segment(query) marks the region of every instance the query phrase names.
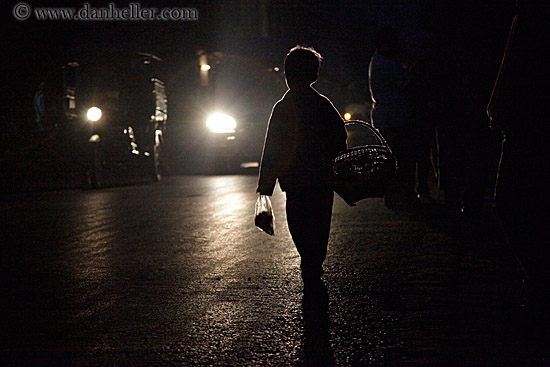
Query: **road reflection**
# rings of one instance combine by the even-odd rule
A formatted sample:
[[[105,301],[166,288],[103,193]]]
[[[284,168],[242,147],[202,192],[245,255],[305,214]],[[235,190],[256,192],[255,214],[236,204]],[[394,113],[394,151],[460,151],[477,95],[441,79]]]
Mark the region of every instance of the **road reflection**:
[[[211,276],[226,279],[233,279],[235,275],[235,265],[250,255],[248,250],[243,242],[253,230],[252,222],[253,195],[242,191],[242,178],[235,176],[222,176],[220,177],[210,177],[206,182],[209,200],[205,209],[201,211],[203,215],[201,219],[203,225],[199,230],[206,239],[205,248],[211,260],[211,264],[215,264],[215,268],[211,271]]]
[[[73,197],[74,203],[71,214],[66,216],[68,220],[68,227],[72,234],[68,236],[64,255],[69,277],[74,278],[69,281],[71,287],[67,294],[69,301],[75,305],[75,312],[68,315],[69,325],[88,323],[93,319],[105,314],[107,310],[113,307],[117,297],[105,297],[114,293],[107,291],[117,277],[112,255],[120,227],[116,225],[116,219],[118,215],[113,209],[116,204],[112,194],[107,191],[82,192]],[[98,326],[93,325],[94,334]]]
[[[113,198],[105,191],[83,193],[79,198],[78,206],[75,209],[75,215],[69,217],[71,220],[70,226],[74,234],[69,242],[70,246],[68,250],[67,255],[72,257],[70,263],[73,267],[74,273],[77,278],[88,278],[100,282],[111,275],[112,269],[108,257],[108,253],[111,247],[116,234],[115,230],[114,221],[116,215],[113,211]]]

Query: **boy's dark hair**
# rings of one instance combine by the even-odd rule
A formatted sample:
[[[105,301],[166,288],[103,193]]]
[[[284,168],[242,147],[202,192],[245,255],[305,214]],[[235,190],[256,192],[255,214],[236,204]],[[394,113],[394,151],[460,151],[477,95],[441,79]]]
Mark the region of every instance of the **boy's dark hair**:
[[[305,84],[309,85],[317,81],[320,64],[322,59],[321,55],[312,48],[298,45],[291,49],[287,55],[284,62],[285,68],[285,75],[288,81],[292,83],[296,82],[299,84]]]

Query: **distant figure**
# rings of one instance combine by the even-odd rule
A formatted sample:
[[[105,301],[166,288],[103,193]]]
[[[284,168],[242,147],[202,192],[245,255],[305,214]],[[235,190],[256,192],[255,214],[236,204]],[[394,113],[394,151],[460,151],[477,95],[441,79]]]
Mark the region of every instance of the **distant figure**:
[[[410,80],[409,66],[404,58],[401,39],[398,30],[391,28],[384,28],[377,33],[376,50],[370,61],[368,73],[369,77],[369,86],[374,107],[371,114],[373,124],[381,133],[388,143],[397,160],[398,166],[395,179],[386,196],[386,204],[409,201],[415,198],[414,190],[415,180],[414,162],[411,155],[411,109],[409,103],[408,89]]]
[[[45,106],[45,91],[46,83],[42,82],[39,87],[38,91],[35,94],[33,100],[33,106],[35,114],[35,122],[37,126],[33,131],[38,132],[45,130],[42,120],[44,116],[46,111]]]
[[[272,111],[265,140],[257,190],[259,194],[272,196],[277,179],[282,190],[286,192],[286,210],[289,230],[301,258],[301,270],[305,289],[321,284],[320,279],[324,272],[322,266],[326,256],[331,220],[334,193],[331,182],[332,172],[331,159],[346,148],[346,133],[343,119],[328,98],[318,93],[311,85],[317,81],[321,58],[317,52],[310,48],[298,46],[288,52],[285,61],[285,76],[288,89],[281,100],[276,103]]]

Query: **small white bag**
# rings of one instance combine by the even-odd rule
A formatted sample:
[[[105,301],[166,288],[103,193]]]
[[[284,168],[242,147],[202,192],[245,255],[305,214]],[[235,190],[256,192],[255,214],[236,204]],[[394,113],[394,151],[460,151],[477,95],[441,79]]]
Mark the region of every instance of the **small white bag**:
[[[255,206],[255,211],[254,222],[257,227],[268,234],[273,236],[275,227],[275,219],[273,211],[271,202],[268,195],[260,195],[257,200]]]

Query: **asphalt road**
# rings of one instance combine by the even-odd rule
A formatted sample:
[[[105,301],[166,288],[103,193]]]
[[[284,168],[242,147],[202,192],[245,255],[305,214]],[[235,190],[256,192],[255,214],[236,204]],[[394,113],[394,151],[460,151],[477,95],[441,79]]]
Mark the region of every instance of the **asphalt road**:
[[[547,331],[520,311],[522,288],[519,268],[490,217],[472,222],[438,212],[388,210],[380,199],[364,200],[352,209],[336,197],[325,277],[328,299],[322,297],[304,301],[298,258],[285,223],[284,194],[277,190],[273,198],[276,220],[276,234],[273,238],[253,227],[255,176],[187,176],[170,178],[158,184],[91,190],[73,190],[3,197],[0,206],[2,214],[2,366],[187,366],[191,365],[256,366],[260,365],[281,366],[322,365],[356,366],[548,366]]]

